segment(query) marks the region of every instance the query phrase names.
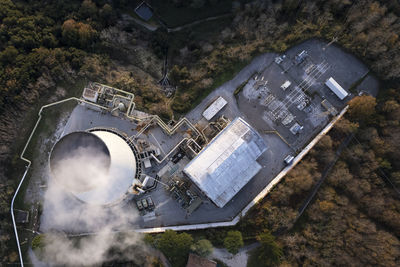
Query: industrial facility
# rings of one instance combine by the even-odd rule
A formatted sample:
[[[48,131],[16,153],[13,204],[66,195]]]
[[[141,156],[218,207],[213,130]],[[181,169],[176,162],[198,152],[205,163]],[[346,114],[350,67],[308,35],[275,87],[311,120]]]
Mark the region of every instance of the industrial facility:
[[[314,52],[302,49],[296,53],[278,56],[270,65],[261,72],[253,74],[235,99],[232,93],[221,92],[210,96],[184,117],[166,122],[157,116],[135,109],[135,95],[100,83],[89,83],[84,89],[78,105],[72,113],[59,140],[55,144],[50,155],[51,176],[79,203],[109,207],[117,205],[134,208],[141,216],[138,227],[149,228],[167,225],[193,224],[231,220],[256,198],[280,172],[290,169],[300,151],[328,124],[331,118],[336,118],[351,95],[335,79],[343,81],[342,75],[330,71],[330,65],[324,58],[320,63]],[[68,171],[72,163],[76,171]]]
[[[109,111],[113,118],[123,116],[136,124],[136,134],[130,136],[120,130],[108,127],[99,127],[75,130],[61,137],[52,150],[50,158],[50,165],[53,177],[79,200],[85,203],[108,206],[135,199],[137,207],[143,215],[151,213],[154,207],[154,203],[151,197],[140,197],[154,190],[158,184],[163,184],[162,191],[173,192],[170,198],[175,198],[190,215],[203,203],[199,195],[209,198],[218,208],[223,208],[262,168],[257,159],[268,149],[260,134],[242,118],[238,117],[230,121],[221,117],[211,121],[228,102],[220,96],[202,113],[208,124],[203,128],[186,120],[182,120],[171,127],[163,123],[158,117],[134,110],[133,95],[111,87],[91,82],[84,90],[82,97],[82,105],[94,110]],[[157,139],[150,141],[146,133],[155,127],[166,136],[177,136],[177,129],[185,130],[180,139],[172,143],[168,153],[160,160],[160,153],[164,150]],[[166,177],[166,172],[174,174]]]
[[[256,203],[261,200],[334,124],[345,113],[347,103],[356,92],[352,85],[369,71],[364,66],[348,59],[348,55],[333,47],[323,50],[321,44],[306,43],[289,50],[283,55],[268,55],[258,69],[245,70],[242,76],[213,91],[198,105],[188,113],[176,119],[165,121],[158,116],[136,108],[135,94],[95,82],[89,83],[83,89],[81,97],[67,99],[60,102],[74,101],[66,119],[61,125],[46,153],[48,164],[34,165],[48,173],[48,179],[58,184],[69,209],[83,210],[93,206],[108,211],[115,208],[128,214],[139,214],[136,219],[128,222],[129,226],[144,232],[159,232],[167,229],[184,230],[233,225]],[[59,224],[48,220],[45,227],[77,233],[91,229],[80,229],[76,226],[65,229]],[[51,214],[44,209],[42,217],[51,218]]]

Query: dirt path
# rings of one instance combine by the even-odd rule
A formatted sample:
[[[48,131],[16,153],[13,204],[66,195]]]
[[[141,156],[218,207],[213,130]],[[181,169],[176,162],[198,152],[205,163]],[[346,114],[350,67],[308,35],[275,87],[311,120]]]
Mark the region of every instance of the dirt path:
[[[170,32],[176,32],[181,30],[201,23],[204,22],[215,20],[222,18],[228,17],[232,15],[231,13],[227,13],[229,14],[225,14],[206,18],[194,21],[177,27],[171,28],[167,27],[167,31]],[[139,25],[144,27],[148,30],[151,31],[155,31],[160,27],[158,26],[154,26],[133,17],[127,14],[122,14],[122,19],[126,21],[133,22],[134,22]]]
[[[145,28],[150,31],[154,31],[158,29],[158,26],[154,26],[144,22],[138,19],[134,18],[131,16],[127,14],[122,14],[121,16],[123,20],[130,22],[134,22],[139,25],[144,27]]]
[[[222,18],[228,17],[232,15],[233,14],[230,13],[226,14],[210,17],[203,19],[198,20],[184,25],[173,28],[167,28],[167,31],[170,32],[174,32],[179,31],[186,28],[196,25],[203,22],[215,20]]]

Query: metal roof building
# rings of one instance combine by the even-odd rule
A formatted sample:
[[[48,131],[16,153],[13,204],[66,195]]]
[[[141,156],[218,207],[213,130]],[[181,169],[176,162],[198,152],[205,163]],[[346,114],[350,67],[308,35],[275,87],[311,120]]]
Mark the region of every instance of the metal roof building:
[[[184,169],[185,174],[219,207],[221,208],[227,204],[259,171],[262,167],[258,164],[256,160],[263,152],[267,150],[267,147],[261,136],[246,122],[239,117],[234,120],[213,139]]]
[[[344,89],[331,77],[324,83],[329,87],[331,91],[335,93],[339,99],[343,100],[344,98],[348,96],[348,92]]]
[[[220,95],[202,114],[204,118],[209,121],[210,120],[227,104],[227,101],[223,98]]]

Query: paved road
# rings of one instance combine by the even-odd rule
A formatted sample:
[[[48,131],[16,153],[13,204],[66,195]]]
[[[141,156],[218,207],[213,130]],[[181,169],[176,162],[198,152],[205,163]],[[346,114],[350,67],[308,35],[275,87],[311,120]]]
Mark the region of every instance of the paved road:
[[[151,31],[155,31],[157,30],[159,26],[157,26],[151,25],[133,17],[127,14],[122,14],[121,16],[124,20],[129,22],[133,22],[142,26],[148,30]]]
[[[207,258],[211,259],[217,259],[223,262],[230,267],[242,267],[247,266],[248,257],[248,253],[252,250],[260,246],[261,245],[257,242],[256,242],[249,245],[242,247],[237,254],[234,255],[230,253],[225,249],[218,248],[214,248],[214,250],[212,254]]]

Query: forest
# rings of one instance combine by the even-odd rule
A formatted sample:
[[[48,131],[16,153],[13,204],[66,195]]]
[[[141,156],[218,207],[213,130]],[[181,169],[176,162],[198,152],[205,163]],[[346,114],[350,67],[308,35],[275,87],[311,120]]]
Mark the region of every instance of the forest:
[[[213,89],[228,80],[254,57],[265,52],[282,52],[291,46],[310,38],[319,38],[329,41],[337,37],[336,43],[362,60],[381,81],[380,92],[377,98],[363,96],[352,99],[348,113],[335,127],[286,178],[233,229],[214,229],[190,233],[197,241],[207,239],[216,247],[223,247],[229,232],[240,232],[245,244],[257,240],[263,245],[250,258],[249,265],[268,257],[272,261],[265,261],[266,266],[331,265],[361,265],[400,266],[400,260],[400,163],[400,127],[399,123],[400,109],[400,3],[394,0],[328,0],[297,1],[293,0],[237,1],[232,4],[225,1],[220,13],[209,7],[219,7],[218,1],[207,0],[193,1],[165,0],[169,5],[168,12],[176,12],[181,8],[196,15],[195,19],[227,14],[224,18],[169,33],[162,25],[153,33],[123,18],[124,13],[131,13],[138,1],[73,0],[67,1],[0,0],[0,263],[12,263],[18,260],[9,211],[11,199],[25,167],[17,160],[23,143],[32,128],[39,107],[47,102],[79,94],[85,81],[94,80],[136,93],[137,105],[142,109],[159,114],[164,118],[178,117],[189,110]],[[316,196],[301,217],[297,218],[299,208],[336,154],[338,147],[349,134],[353,135],[348,147],[341,154]],[[164,55],[169,59],[169,79],[178,88],[173,98],[168,98],[160,91],[157,82],[161,77]],[[189,16],[178,21],[160,12],[160,16],[168,27],[175,27],[188,22]],[[175,239],[195,245],[190,236],[179,237],[169,233]],[[159,1],[148,1],[156,8],[162,6]],[[182,263],[178,255],[171,255],[172,260]],[[149,243],[162,240],[162,236],[155,236]]]

